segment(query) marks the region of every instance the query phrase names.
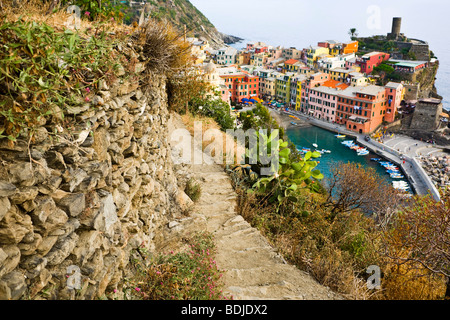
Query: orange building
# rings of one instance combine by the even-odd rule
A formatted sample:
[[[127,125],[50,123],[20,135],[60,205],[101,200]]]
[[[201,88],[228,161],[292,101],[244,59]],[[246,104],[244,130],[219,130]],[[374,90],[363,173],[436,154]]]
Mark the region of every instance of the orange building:
[[[386,88],[372,85],[365,87],[350,87],[338,94],[337,113],[336,122],[345,125],[347,129],[360,133],[368,134],[372,132],[380,126],[387,117],[388,100],[386,92]]]
[[[235,102],[241,102],[245,98],[250,99],[258,97],[259,91],[259,77],[251,75],[244,71],[240,70],[236,73],[230,74],[223,74],[219,76],[225,81],[225,85],[229,91],[231,96],[231,100]]]
[[[353,42],[347,43],[342,44],[341,54],[344,55],[346,54],[357,53],[359,48],[359,44],[358,41]]]

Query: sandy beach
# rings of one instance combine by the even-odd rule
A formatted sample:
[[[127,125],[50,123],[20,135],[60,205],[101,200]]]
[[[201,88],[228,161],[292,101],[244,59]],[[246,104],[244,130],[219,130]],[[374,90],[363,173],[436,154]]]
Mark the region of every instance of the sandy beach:
[[[273,109],[269,108],[269,111],[272,117],[276,120],[279,125],[285,129],[291,128],[294,127],[307,127],[312,125],[307,122],[302,120],[297,120],[282,112],[277,111]],[[296,125],[295,126],[291,123],[295,123]]]

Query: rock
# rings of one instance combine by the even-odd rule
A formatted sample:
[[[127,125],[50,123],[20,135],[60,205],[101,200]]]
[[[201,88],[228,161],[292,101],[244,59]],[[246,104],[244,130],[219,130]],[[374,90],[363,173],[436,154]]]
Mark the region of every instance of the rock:
[[[57,205],[63,209],[68,215],[72,217],[76,217],[84,211],[86,205],[85,200],[85,194],[83,193],[77,193],[73,194],[70,194],[66,196],[57,202]]]
[[[25,281],[24,276],[19,272],[14,271],[0,279],[0,300],[17,300],[23,295],[27,288]]]
[[[26,270],[26,274],[28,279],[33,279],[39,275],[43,269],[47,266],[48,260],[39,255],[35,255],[26,259],[22,262],[20,263],[20,267]]]
[[[52,274],[47,269],[43,269],[39,274],[37,278],[33,283],[30,288],[30,298],[34,298],[38,292],[39,293],[43,288],[45,288],[49,282],[52,278]]]
[[[33,240],[30,242],[24,243],[26,242],[22,242],[18,244],[18,249],[19,247],[22,256],[28,256],[34,254],[43,241],[42,236],[37,233],[31,233],[29,234],[33,234]]]
[[[18,266],[20,261],[21,255],[20,251],[18,247],[14,245],[8,245],[1,248],[0,249],[0,260],[4,260],[0,263],[0,278],[6,274],[10,273],[11,272]]]
[[[69,236],[58,239],[58,240],[48,254],[44,257],[48,259],[48,265],[53,266],[61,264],[71,253],[75,247],[77,243],[79,236],[75,233],[71,233]]]
[[[33,186],[31,187],[26,187],[18,189],[16,193],[14,195],[10,196],[10,200],[15,204],[21,204],[25,202],[30,200],[34,200],[38,194],[39,191],[37,187]],[[1,213],[0,215],[1,218]],[[0,211],[1,212],[1,208]]]
[[[100,211],[94,220],[94,228],[99,231],[104,232],[107,236],[112,236],[113,229],[113,225],[118,221],[117,210],[113,197],[111,193],[107,193],[107,195],[101,198],[101,206]]]
[[[63,177],[66,183],[63,184],[61,188],[65,191],[71,192],[82,183],[84,179],[88,177],[88,175],[84,170],[79,168],[75,169],[70,168],[64,172]]]
[[[9,210],[10,210],[11,206],[9,199],[5,197],[0,197],[0,222]]]
[[[33,169],[29,162],[22,162],[18,163],[15,163],[11,165],[10,164],[9,171],[11,182],[11,183],[16,184],[20,184],[23,186],[31,186],[35,184],[35,180],[33,172]]]
[[[35,210],[30,214],[36,227],[42,235],[47,235],[56,229],[63,226],[68,220],[67,214],[62,210],[56,207],[54,200],[49,196],[39,196],[36,200],[37,206]]]
[[[16,186],[12,184],[2,180],[0,180],[0,197],[8,197],[16,193],[17,189]]]
[[[0,242],[2,245],[11,244],[16,244],[20,242],[25,236],[27,234],[33,230],[32,220],[29,215],[21,213],[17,207],[13,205],[0,222]]]
[[[89,231],[85,231],[80,234],[78,242],[76,248],[72,251],[76,258],[76,260],[79,264],[83,264],[91,258],[95,251],[101,247],[103,243],[101,233],[98,231],[93,230]]]
[[[51,168],[61,169],[63,170],[67,168],[67,166],[64,160],[64,158],[62,154],[56,151],[49,151],[45,153],[45,158],[47,162],[48,166],[53,167]]]
[[[71,106],[67,105],[66,108],[66,113],[72,115],[76,114],[80,114],[90,109],[90,104],[84,104],[81,106]]]

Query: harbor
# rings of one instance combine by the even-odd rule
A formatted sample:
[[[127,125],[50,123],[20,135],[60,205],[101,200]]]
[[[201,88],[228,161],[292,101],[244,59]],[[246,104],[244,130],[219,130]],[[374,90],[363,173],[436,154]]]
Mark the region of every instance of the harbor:
[[[417,157],[405,151],[418,144],[417,140],[412,139],[402,142],[405,146],[403,150],[393,148],[388,145],[380,143],[371,139],[367,139],[367,136],[346,130],[343,126],[313,118],[296,111],[282,111],[270,109],[272,115],[276,118],[280,125],[286,129],[286,133],[293,143],[303,148],[302,142],[298,137],[305,137],[313,149],[312,143],[315,143],[315,128],[320,128],[330,136],[330,139],[338,140],[337,136],[345,136],[345,140],[352,140],[357,145],[366,149],[370,153],[360,156],[355,155],[355,151],[348,148],[341,148],[335,153],[321,158],[321,162],[318,167],[326,177],[330,169],[328,165],[332,162],[343,162],[354,161],[359,162],[366,166],[375,168],[378,174],[389,181],[395,186],[399,186],[393,182],[399,180],[391,177],[377,161],[370,161],[378,158],[391,163],[394,166],[398,168],[398,172],[405,177],[402,181],[407,182],[408,191],[414,194],[422,195],[431,194],[436,200],[440,200],[440,194],[430,177],[420,164]],[[318,149],[331,149],[326,143],[323,145],[318,145]],[[404,189],[404,183],[399,187]]]

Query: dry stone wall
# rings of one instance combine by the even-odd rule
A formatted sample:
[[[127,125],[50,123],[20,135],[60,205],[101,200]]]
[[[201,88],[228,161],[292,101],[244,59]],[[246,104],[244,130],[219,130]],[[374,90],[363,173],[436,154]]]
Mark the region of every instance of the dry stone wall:
[[[98,94],[88,102],[68,109],[64,117],[77,120],[77,125],[67,130],[49,121],[36,130],[30,143],[25,139],[19,140],[12,146],[0,139],[0,299],[95,299],[114,289],[119,291],[128,270],[130,258],[138,247],[142,246],[151,251],[157,247],[162,228],[184,209],[182,199],[173,168],[167,130],[169,118],[165,77],[156,75],[146,77],[142,86],[123,70],[114,83],[100,85]],[[143,72],[143,63],[135,64],[135,73]]]

